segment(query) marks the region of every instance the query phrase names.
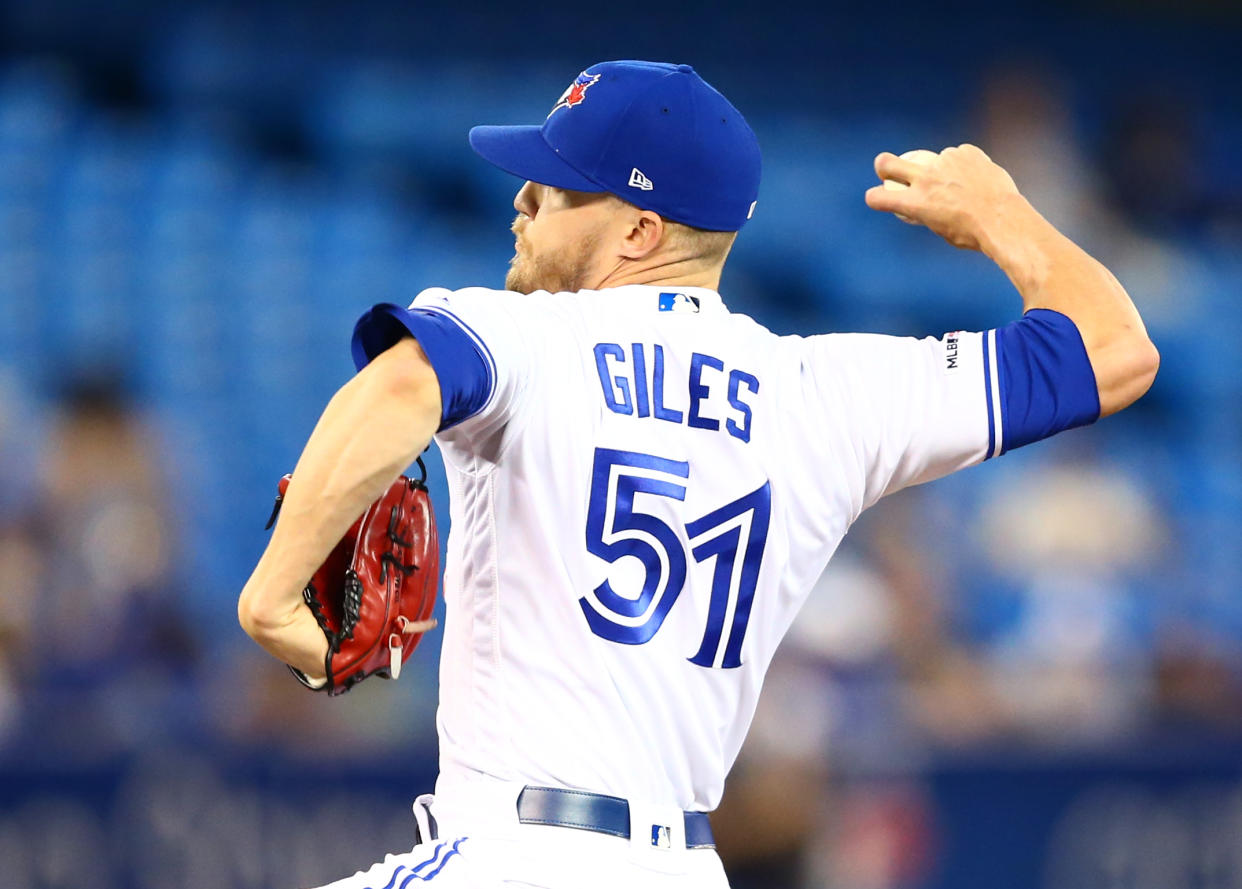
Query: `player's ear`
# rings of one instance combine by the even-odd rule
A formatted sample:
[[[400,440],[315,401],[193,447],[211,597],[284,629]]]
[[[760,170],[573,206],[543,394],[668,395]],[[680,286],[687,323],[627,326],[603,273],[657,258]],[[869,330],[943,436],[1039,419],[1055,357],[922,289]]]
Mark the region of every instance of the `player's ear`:
[[[665,226],[662,218],[655,212],[632,207],[632,212],[626,214],[626,224],[623,230],[623,237],[621,255],[629,259],[643,259],[657,248],[663,239]]]

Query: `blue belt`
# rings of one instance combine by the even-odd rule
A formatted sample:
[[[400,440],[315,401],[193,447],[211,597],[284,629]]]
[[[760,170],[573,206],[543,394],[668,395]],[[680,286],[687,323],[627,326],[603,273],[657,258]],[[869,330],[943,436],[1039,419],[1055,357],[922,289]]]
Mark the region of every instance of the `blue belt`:
[[[525,824],[541,824],[589,830],[628,839],[631,835],[630,807],[628,801],[622,798],[574,790],[526,785],[517,798],[517,810],[519,821]],[[685,843],[687,849],[714,848],[714,841],[707,813],[683,811]],[[658,847],[665,844],[669,827],[652,824],[651,845]]]

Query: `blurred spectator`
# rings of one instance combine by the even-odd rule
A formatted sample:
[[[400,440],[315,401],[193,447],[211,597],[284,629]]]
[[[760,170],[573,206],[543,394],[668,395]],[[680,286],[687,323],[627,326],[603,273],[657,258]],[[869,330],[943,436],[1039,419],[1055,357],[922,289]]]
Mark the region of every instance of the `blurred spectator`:
[[[1153,671],[1154,717],[1165,732],[1181,737],[1212,736],[1237,736],[1242,733],[1242,661],[1236,645],[1218,629],[1194,622],[1170,620],[1161,627],[1156,643]]]
[[[17,674],[23,654],[21,643],[28,635],[33,620],[32,609],[38,598],[42,569],[30,517],[36,486],[34,443],[38,434],[31,407],[21,395],[21,391],[5,369],[0,368],[0,589],[4,606],[0,611],[0,744],[20,726],[21,702],[17,684]]]
[[[1010,618],[986,643],[990,681],[1022,735],[1048,745],[1117,739],[1145,721],[1151,690],[1141,630],[1141,612],[1152,603],[1139,600],[1139,579],[1158,565],[1167,533],[1145,486],[1116,465],[1081,457],[1025,468],[994,489],[977,514],[974,533],[982,545],[992,583],[1010,599]]]
[[[1149,236],[1177,239],[1202,229],[1217,209],[1211,195],[1211,177],[1202,162],[1205,153],[1196,133],[1196,110],[1186,95],[1157,88],[1133,92],[1110,120],[1103,144],[1100,167],[1106,187],[1107,201],[1128,223]]]
[[[753,725],[714,821],[734,887],[831,887],[835,889],[898,889],[923,885],[934,862],[935,824],[915,767],[928,756],[928,743],[962,744],[992,735],[998,711],[967,652],[950,638],[941,596],[942,569],[920,549],[921,536],[911,533],[926,503],[920,492],[911,491],[885,501],[856,526],[815,587],[773,660]]]
[[[993,69],[984,76],[977,112],[977,136],[974,140],[1011,174],[1021,191],[1042,214],[1075,241],[1090,241],[1093,224],[1097,224],[1100,204],[1096,180],[1074,129],[1073,101],[1065,86],[1064,77],[1043,61],[1012,62]]]
[[[158,468],[150,431],[116,386],[105,377],[72,384],[60,398],[39,469],[37,493],[24,520],[5,538],[3,567],[6,578],[6,610],[20,619],[9,631],[17,693],[26,699],[29,735],[45,749],[63,743],[78,753],[102,754],[163,738],[193,715],[180,685],[190,678],[199,656],[199,644],[183,616],[184,589],[176,569],[176,521],[169,511],[169,487]],[[90,724],[88,736],[77,729]]]

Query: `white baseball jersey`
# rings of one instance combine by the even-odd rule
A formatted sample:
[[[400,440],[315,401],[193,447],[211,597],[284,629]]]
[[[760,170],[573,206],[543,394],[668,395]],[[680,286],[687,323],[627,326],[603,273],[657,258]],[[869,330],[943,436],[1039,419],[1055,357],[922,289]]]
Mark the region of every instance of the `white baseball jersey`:
[[[713,810],[746,733],[772,654],[848,528],[864,509],[889,492],[950,473],[1015,445],[1007,437],[1005,391],[1023,381],[999,379],[996,331],[919,339],[871,335],[777,336],[747,316],[729,312],[717,292],[629,285],[611,290],[525,295],[482,289],[423,291],[407,314],[465,331],[483,367],[462,397],[453,364],[425,343],[444,390],[447,416],[466,399],[469,417],[453,417],[437,435],[450,486],[451,524],[443,588],[446,605],[438,719],[442,778],[481,773],[506,780],[582,789],[691,810]],[[1026,440],[1095,418],[1086,416],[1029,434]],[[1013,396],[1032,415],[1041,398]]]

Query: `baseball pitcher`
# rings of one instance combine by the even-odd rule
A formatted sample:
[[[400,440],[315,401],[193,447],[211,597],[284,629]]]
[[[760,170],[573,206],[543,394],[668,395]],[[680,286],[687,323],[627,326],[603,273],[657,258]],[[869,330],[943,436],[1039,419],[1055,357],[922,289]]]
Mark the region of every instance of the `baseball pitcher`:
[[[759,197],[760,151],[741,114],[689,66],[620,60],[593,65],[577,77],[539,126],[476,127],[469,143],[485,160],[524,180],[514,201],[516,250],[504,289],[424,290],[409,307],[377,305],[360,318],[352,342],[358,373],[330,401],[294,470],[270,544],[240,596],[239,615],[247,632],[312,686],[334,685],[343,631],[304,601],[303,591],[348,532],[434,438],[444,456],[452,521],[442,585],[446,609],[437,720],[441,760],[435,793],[416,800],[414,846],[331,887],[702,887],[727,887],[708,819],[748,728],[770,659],[808,592],[857,516],[880,498],[1123,409],[1152,385],[1159,359],[1135,307],[1111,273],[1063,236],[1024,199],[1007,173],[971,144],[913,160],[882,152],[874,162],[880,183],[866,192],[868,206],[921,223],[953,245],[983,252],[1009,275],[1022,300],[1022,312],[1006,327],[921,339],[855,334],[778,336],[728,306],[718,289],[723,263]],[[420,599],[408,628],[426,629],[427,603]],[[397,551],[384,578],[414,570]],[[386,626],[397,669],[401,633]],[[378,539],[404,540],[392,524]]]

